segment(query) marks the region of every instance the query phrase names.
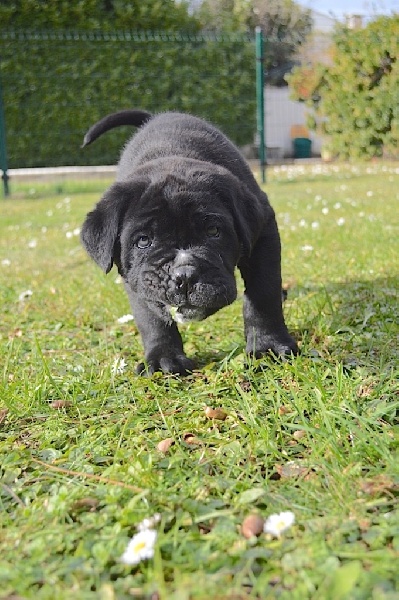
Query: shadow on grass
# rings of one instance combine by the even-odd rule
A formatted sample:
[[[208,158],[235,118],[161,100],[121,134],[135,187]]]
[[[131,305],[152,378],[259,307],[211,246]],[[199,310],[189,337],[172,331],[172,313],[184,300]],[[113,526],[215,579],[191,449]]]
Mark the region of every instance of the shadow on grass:
[[[399,352],[398,302],[399,276],[383,277],[368,281],[351,281],[343,283],[330,283],[325,286],[312,286],[292,291],[299,313],[298,321],[306,313],[303,323],[294,333],[297,338],[303,342],[302,348],[305,353],[312,349],[319,350],[321,355],[333,356],[343,361],[349,367],[364,366],[373,368],[398,364]]]
[[[361,366],[371,370],[397,368],[399,357],[399,330],[397,314],[398,310],[397,306],[399,285],[399,276],[373,279],[369,281],[351,281],[343,283],[330,283],[325,286],[315,284],[310,286],[294,288],[288,291],[287,322],[292,321],[293,312],[298,326],[290,331],[301,346],[301,357],[319,358],[328,362],[342,362],[347,371]],[[276,358],[270,355],[255,361],[245,359],[245,342],[243,331],[241,338],[238,334],[234,345],[224,350],[200,351],[193,356],[196,371],[223,369],[232,360],[242,356],[243,368],[250,369],[271,366],[276,363]],[[191,340],[188,334],[186,341]]]

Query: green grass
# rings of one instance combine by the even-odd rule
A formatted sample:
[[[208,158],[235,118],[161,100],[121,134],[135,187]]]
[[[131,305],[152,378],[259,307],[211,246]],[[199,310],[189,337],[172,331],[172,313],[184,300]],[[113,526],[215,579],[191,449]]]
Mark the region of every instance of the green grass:
[[[131,310],[114,270],[106,277],[85,255],[75,231],[98,198],[99,182],[22,186],[11,183],[15,196],[1,202],[0,261],[1,342],[0,435],[0,598],[90,599],[156,598],[177,600],[266,598],[299,599],[397,599],[399,595],[398,310],[399,166],[378,163],[369,165],[308,165],[269,170],[267,189],[278,218],[283,246],[283,280],[290,287],[285,309],[287,325],[300,342],[302,355],[287,363],[265,361],[245,366],[241,300],[207,320],[183,329],[188,355],[196,357],[200,369],[187,379],[162,376],[138,378],[133,370],[143,353],[134,322],[119,324],[117,318]],[[154,558],[131,568],[118,561],[139,522],[157,512],[161,514]],[[280,539],[243,537],[240,529],[243,519],[253,511],[265,516],[285,510],[293,511],[297,521]],[[204,415],[205,406],[222,407],[228,416],[225,421],[211,421]],[[167,454],[159,453],[157,443],[170,436],[176,441]],[[113,374],[112,365],[119,356],[128,362],[125,373]],[[29,289],[33,294],[21,301],[19,295]],[[198,443],[189,443],[191,432]]]

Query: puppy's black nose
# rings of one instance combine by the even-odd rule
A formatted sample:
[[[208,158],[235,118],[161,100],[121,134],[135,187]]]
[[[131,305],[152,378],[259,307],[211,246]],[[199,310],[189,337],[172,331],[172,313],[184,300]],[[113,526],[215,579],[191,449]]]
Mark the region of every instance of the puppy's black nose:
[[[196,270],[193,266],[187,265],[183,265],[176,268],[173,274],[172,278],[176,288],[179,293],[183,294],[187,294],[187,292],[190,288],[196,281]]]

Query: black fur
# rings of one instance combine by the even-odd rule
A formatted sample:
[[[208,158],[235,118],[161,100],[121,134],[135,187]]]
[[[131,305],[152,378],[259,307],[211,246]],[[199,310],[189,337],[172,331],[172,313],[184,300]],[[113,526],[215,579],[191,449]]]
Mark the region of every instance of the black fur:
[[[138,366],[139,373],[160,371],[184,374],[195,366],[185,355],[176,322],[204,319],[236,299],[235,266],[239,268],[245,283],[244,318],[247,352],[258,357],[270,351],[278,355],[297,352],[297,345],[288,332],[283,318],[280,257],[280,241],[273,210],[236,147],[217,129],[205,121],[187,114],[165,113],[152,117],[147,112],[131,110],[109,115],[93,126],[85,136],[86,145],[112,127],[129,124],[141,127],[126,145],[120,158],[116,180],[86,219],[82,229],[82,241],[89,255],[108,273],[114,262],[123,278],[137,326],[141,334],[145,351],[146,363]]]

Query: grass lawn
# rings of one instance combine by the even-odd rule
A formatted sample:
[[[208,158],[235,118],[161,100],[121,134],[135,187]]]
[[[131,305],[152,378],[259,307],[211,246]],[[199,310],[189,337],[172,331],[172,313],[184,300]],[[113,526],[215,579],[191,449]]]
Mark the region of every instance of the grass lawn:
[[[106,277],[80,247],[78,228],[106,185],[100,182],[19,185],[11,180],[13,196],[0,202],[0,365],[0,597],[53,599],[255,599],[399,599],[399,354],[398,331],[399,203],[399,165],[382,163],[364,165],[311,165],[270,168],[266,187],[277,214],[283,245],[283,280],[289,289],[285,310],[288,326],[300,343],[302,354],[286,364],[266,360],[245,366],[241,299],[204,322],[191,324],[183,330],[187,355],[196,357],[199,369],[186,379],[157,375],[149,379],[135,376],[134,367],[143,355],[134,321],[120,323],[117,319],[131,311],[115,270]],[[129,567],[119,560],[140,522],[159,513],[154,556]],[[278,538],[267,533],[247,538],[240,529],[245,518],[255,512],[264,519],[282,511],[292,511],[296,522]],[[226,420],[210,418],[206,407],[224,409]],[[175,444],[161,452],[158,443],[172,437]]]

